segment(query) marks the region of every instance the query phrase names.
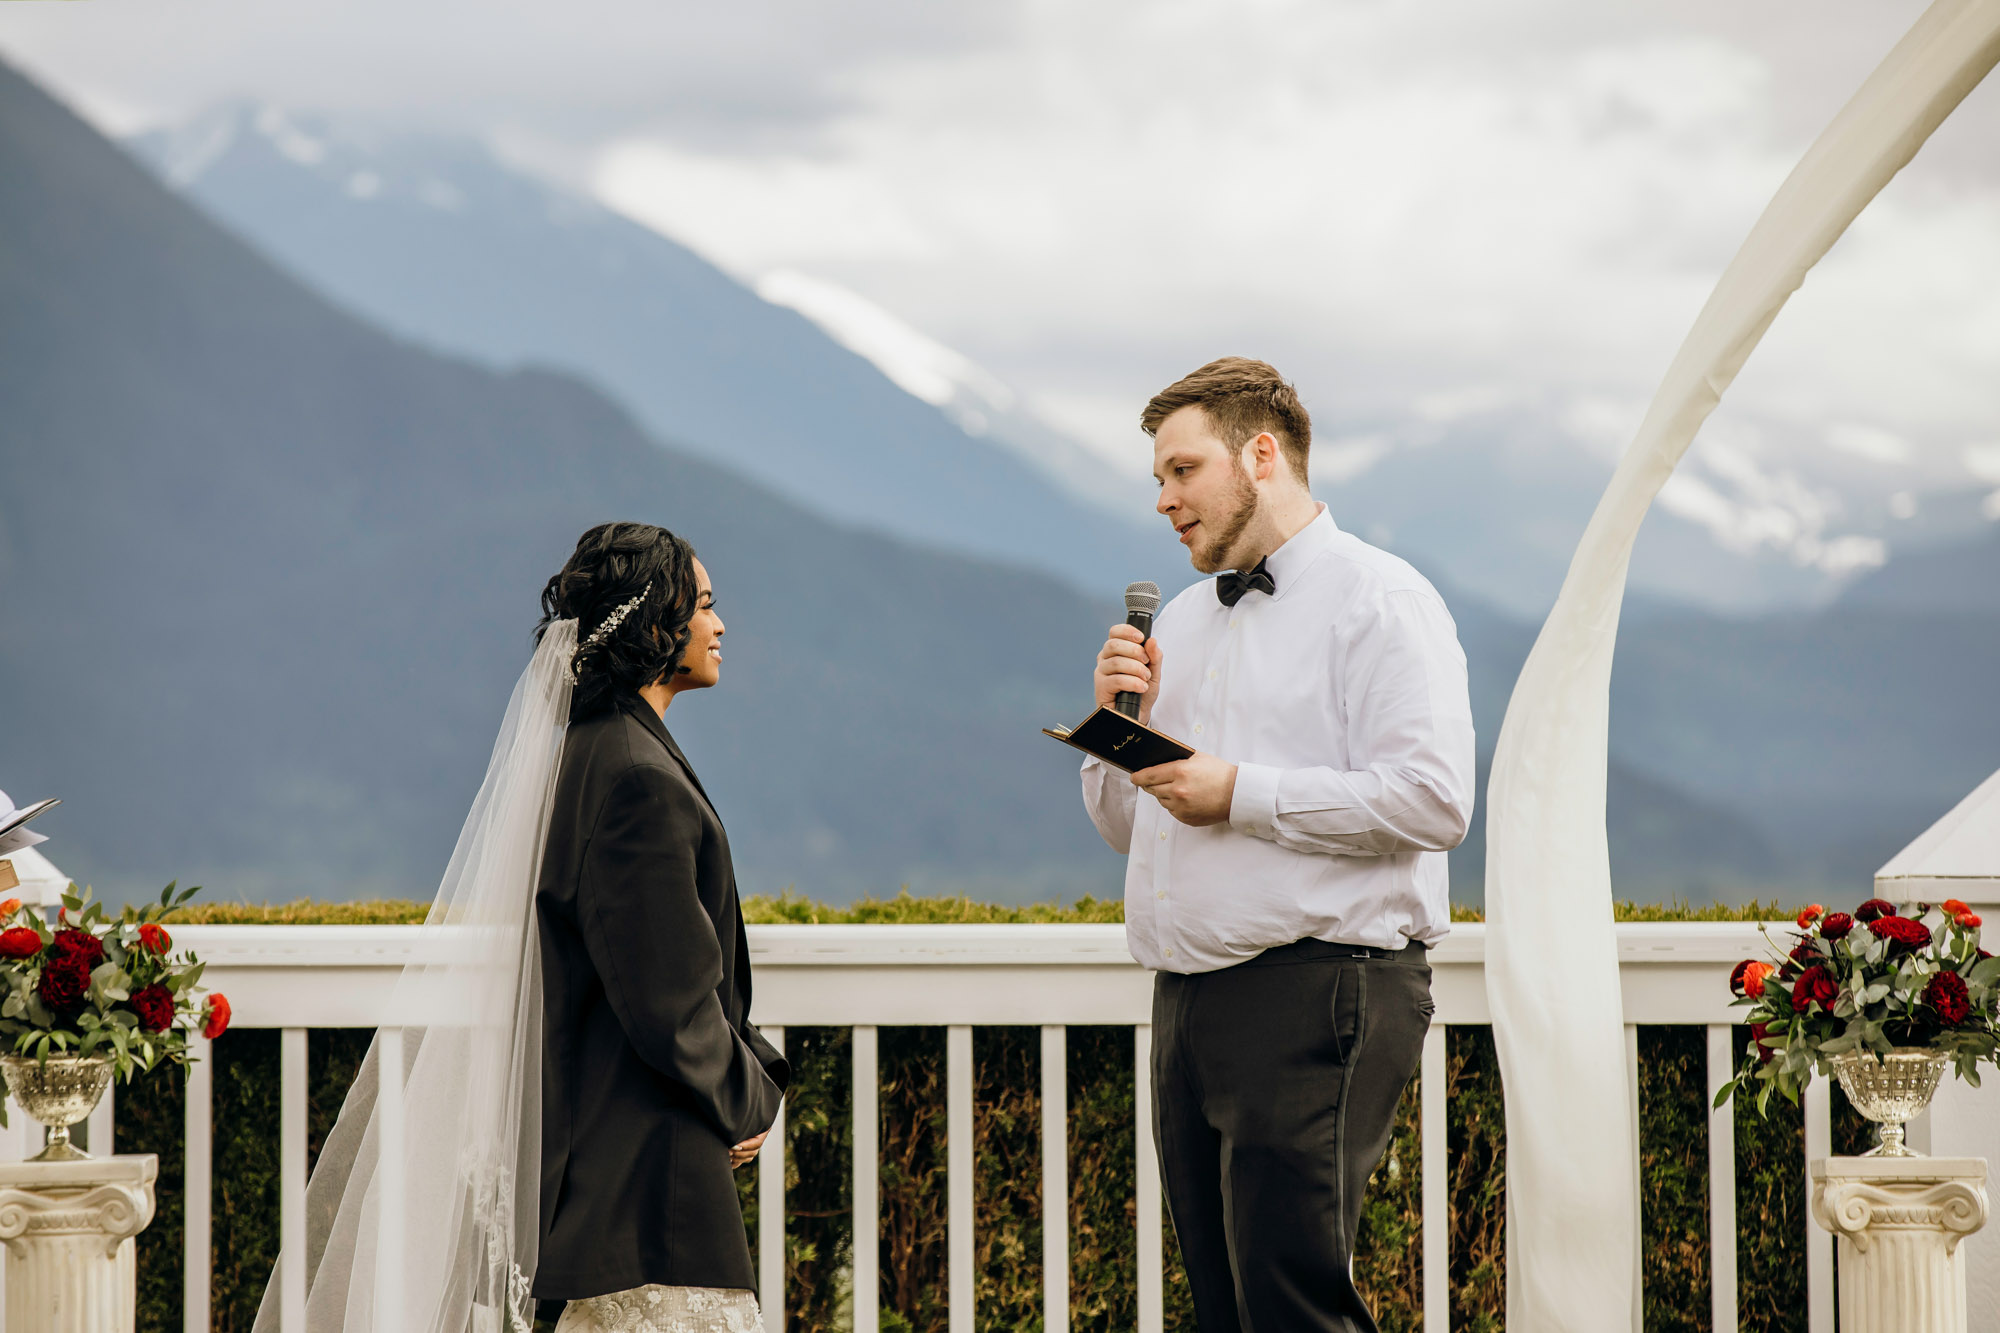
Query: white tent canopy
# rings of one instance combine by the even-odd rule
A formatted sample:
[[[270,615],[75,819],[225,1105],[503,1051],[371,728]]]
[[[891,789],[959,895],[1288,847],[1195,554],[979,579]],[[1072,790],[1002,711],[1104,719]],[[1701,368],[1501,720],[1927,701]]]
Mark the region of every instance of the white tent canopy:
[[[52,908],[59,906],[70,881],[55,865],[34,848],[22,848],[1,859],[12,862],[19,880],[19,887],[0,893],[0,897],[18,897],[27,905]]]
[[[2000,904],[2000,771],[1996,771],[1953,809],[1892,858],[1875,875],[1875,894],[1897,902],[1936,902],[1951,896],[1970,903]]]

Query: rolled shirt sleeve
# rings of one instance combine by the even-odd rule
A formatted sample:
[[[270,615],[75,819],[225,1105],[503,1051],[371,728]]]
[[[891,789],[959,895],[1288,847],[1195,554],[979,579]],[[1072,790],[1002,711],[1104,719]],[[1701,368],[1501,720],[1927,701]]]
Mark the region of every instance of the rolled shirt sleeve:
[[[1464,660],[1450,616],[1434,592],[1395,590],[1367,601],[1339,626],[1346,687],[1342,701],[1350,767],[1278,767],[1239,762],[1229,820],[1235,830],[1299,851],[1334,856],[1380,856],[1408,850],[1445,851],[1461,843],[1471,823],[1474,777],[1474,740]]]

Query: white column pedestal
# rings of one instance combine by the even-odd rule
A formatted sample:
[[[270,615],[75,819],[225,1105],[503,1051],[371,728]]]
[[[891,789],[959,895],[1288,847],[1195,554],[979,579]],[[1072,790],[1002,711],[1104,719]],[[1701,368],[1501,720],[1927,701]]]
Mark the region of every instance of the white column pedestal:
[[[1968,1333],[1965,1249],[1959,1243],[1987,1222],[1986,1161],[1976,1158],[1867,1158],[1833,1157],[1811,1162],[1813,1215],[1820,1225],[1837,1238],[1839,1311],[1842,1333]]]
[[[0,1164],[0,1241],[6,1247],[5,1328],[60,1333],[133,1333],[136,1311],[136,1275],[133,1237],[153,1220],[158,1159],[152,1155],[129,1155],[65,1162]]]

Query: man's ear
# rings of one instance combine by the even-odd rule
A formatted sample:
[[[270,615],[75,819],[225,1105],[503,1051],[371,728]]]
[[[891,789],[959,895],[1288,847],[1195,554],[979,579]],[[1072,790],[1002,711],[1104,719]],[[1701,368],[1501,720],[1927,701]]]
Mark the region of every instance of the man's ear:
[[[1257,481],[1267,481],[1273,478],[1277,467],[1282,465],[1281,450],[1274,436],[1269,432],[1261,432],[1250,441],[1248,447],[1252,454],[1250,472]]]

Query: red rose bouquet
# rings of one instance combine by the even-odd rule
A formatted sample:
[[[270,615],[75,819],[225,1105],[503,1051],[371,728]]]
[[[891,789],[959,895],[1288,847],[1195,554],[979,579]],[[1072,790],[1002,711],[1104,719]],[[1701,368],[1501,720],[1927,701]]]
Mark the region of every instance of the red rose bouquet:
[[[44,1059],[51,1055],[105,1055],[113,1061],[115,1075],[126,1081],[165,1062],[188,1064],[188,1033],[198,1029],[211,1039],[227,1027],[229,1008],[223,995],[206,995],[198,985],[204,965],[192,955],[176,955],[161,919],[199,890],[176,891],[171,883],[156,902],[138,910],[128,906],[115,920],[73,884],[53,925],[15,899],[0,905],[0,1043],[0,1053]],[[0,1125],[6,1124],[4,1102],[0,1102]]]
[[[1955,898],[1935,907],[1918,903],[1914,916],[1904,916],[1892,903],[1873,898],[1851,913],[1826,913],[1817,904],[1803,910],[1776,962],[1745,960],[1731,972],[1730,984],[1753,1032],[1739,1073],[1718,1093],[1717,1106],[1733,1096],[1755,1094],[1761,1114],[1774,1090],[1794,1102],[1814,1073],[1830,1074],[1830,1058],[1854,1051],[1920,1047],[1948,1055],[1959,1076],[1977,1085],[1979,1061],[2000,1063],[2000,962],[1979,947],[1980,918]],[[6,937],[0,934],[0,956],[6,952]]]

